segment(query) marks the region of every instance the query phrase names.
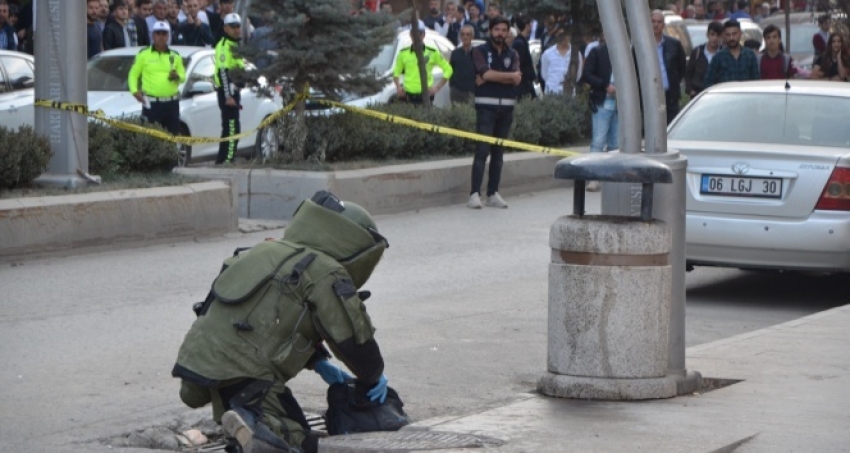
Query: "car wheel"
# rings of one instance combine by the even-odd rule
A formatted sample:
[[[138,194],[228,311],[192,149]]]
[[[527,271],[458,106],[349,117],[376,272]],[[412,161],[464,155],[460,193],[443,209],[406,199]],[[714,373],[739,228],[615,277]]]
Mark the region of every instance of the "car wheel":
[[[275,156],[279,149],[280,144],[274,125],[270,125],[261,129],[257,132],[257,137],[255,145],[254,159],[262,162],[266,162]]]
[[[191,161],[191,155],[192,149],[191,145],[183,144],[177,144],[178,156],[178,167],[185,167],[189,165]],[[181,125],[178,134],[180,136],[190,136],[188,129],[185,125]]]

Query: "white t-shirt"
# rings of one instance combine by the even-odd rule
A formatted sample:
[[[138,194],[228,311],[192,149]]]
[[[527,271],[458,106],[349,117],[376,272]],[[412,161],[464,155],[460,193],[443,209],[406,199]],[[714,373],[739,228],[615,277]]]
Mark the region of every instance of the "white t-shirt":
[[[563,56],[559,51],[557,45],[555,45],[546,50],[541,57],[541,76],[545,82],[545,89],[546,93],[559,94],[563,92],[563,83],[570,67],[572,53],[572,49],[568,48]],[[583,57],[579,54],[580,59],[576,74],[576,81],[577,83],[583,69]]]

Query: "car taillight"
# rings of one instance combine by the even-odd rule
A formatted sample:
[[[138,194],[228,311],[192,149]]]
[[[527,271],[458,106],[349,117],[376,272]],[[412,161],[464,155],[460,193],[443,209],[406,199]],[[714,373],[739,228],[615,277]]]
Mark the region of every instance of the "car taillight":
[[[836,167],[833,171],[825,186],[821,196],[815,208],[818,210],[831,210],[850,211],[850,168]]]

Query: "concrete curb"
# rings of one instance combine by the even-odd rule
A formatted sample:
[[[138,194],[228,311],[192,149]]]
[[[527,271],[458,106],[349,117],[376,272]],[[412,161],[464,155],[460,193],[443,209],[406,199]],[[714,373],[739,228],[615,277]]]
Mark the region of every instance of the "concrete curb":
[[[315,172],[263,169],[215,168],[184,168],[177,170],[180,174],[216,179],[230,180],[238,190],[240,218],[288,220],[303,199],[308,198],[319,190],[328,190],[347,200],[360,204],[374,215],[389,214],[445,205],[466,203],[469,193],[472,157],[455,159],[332,172]],[[572,181],[553,179],[555,163],[563,157],[529,153],[505,154],[499,192],[506,197],[524,193],[562,187],[571,187]]]
[[[76,253],[105,251],[176,242],[220,235],[235,231],[238,223],[236,192],[228,182],[210,181],[181,186],[126,190],[45,197],[30,197],[14,199],[0,199],[0,262]]]

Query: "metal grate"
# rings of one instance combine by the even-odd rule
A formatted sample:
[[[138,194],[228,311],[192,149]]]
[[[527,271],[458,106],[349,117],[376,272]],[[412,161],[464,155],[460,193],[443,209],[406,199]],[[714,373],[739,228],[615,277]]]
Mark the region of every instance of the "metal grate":
[[[375,451],[386,452],[397,452],[469,448],[489,448],[501,446],[503,442],[495,439],[464,434],[434,431],[400,431],[398,432],[381,432],[365,433],[337,436],[321,439],[319,443],[319,450],[324,453],[363,452]]]

